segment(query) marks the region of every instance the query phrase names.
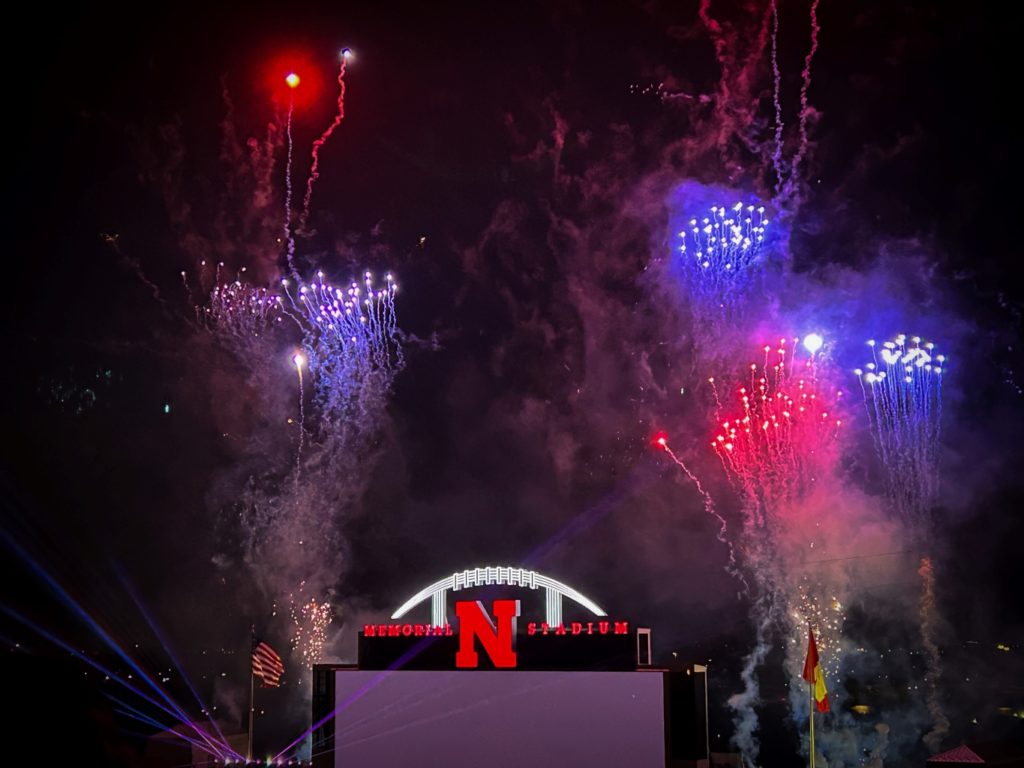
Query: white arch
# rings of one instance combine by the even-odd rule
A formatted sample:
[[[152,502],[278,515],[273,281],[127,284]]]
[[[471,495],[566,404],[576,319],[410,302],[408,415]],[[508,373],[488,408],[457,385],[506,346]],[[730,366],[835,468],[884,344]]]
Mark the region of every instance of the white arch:
[[[429,597],[433,602],[432,617],[434,624],[444,623],[440,620],[444,615],[444,598],[447,592],[480,586],[496,584],[506,584],[535,590],[541,588],[546,590],[548,602],[547,614],[549,619],[557,618],[556,624],[561,622],[561,596],[571,599],[598,616],[608,615],[596,603],[567,585],[537,572],[519,568],[503,566],[488,566],[465,570],[440,580],[422,589],[407,600],[391,615],[393,620],[399,619],[411,609]]]

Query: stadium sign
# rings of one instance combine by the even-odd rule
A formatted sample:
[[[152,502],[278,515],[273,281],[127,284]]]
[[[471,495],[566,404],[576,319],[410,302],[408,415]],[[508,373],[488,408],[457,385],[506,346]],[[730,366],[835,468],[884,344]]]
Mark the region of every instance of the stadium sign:
[[[627,621],[611,621],[597,604],[571,587],[537,572],[513,567],[498,566],[468,569],[432,583],[412,596],[393,613],[391,623],[365,624],[359,638],[359,668],[369,668],[454,669],[612,669],[635,668],[640,657],[649,657],[649,634],[645,635],[646,652],[641,652],[641,638]],[[521,601],[514,599],[495,599],[488,610],[481,601],[455,600],[456,623],[447,622],[448,593],[489,586],[502,586],[545,591],[545,619],[525,623],[525,632],[520,632]],[[566,597],[596,616],[596,620],[562,622],[562,599]],[[395,622],[428,598],[431,604],[431,623]]]

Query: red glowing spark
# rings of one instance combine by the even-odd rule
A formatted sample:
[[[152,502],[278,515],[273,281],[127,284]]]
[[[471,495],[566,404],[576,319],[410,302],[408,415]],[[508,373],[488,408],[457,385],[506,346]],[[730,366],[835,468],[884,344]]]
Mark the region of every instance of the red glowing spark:
[[[693,483],[703,499],[706,512],[716,519],[720,526],[717,536],[718,540],[729,548],[729,561],[725,569],[747,587],[745,579],[736,566],[736,559],[732,543],[727,539],[727,524],[724,518],[717,512],[712,498],[703,486],[700,480],[676,454],[668,444],[666,432],[658,432],[652,438],[652,445],[665,452],[671,459]]]
[[[319,100],[323,95],[323,80],[324,62],[312,52],[299,49],[285,50],[269,57],[258,71],[261,85],[276,103],[285,108],[292,106],[297,110],[297,114],[302,113],[318,104]]]

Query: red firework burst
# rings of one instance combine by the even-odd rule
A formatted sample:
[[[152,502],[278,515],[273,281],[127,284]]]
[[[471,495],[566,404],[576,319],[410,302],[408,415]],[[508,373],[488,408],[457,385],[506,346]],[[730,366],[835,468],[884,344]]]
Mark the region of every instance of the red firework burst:
[[[836,414],[842,393],[823,393],[819,385],[817,360],[813,354],[806,360],[798,361],[793,357],[798,340],[782,338],[776,346],[763,346],[764,362],[750,364],[748,381],[740,383],[733,389],[740,410],[734,415],[726,417],[719,413],[718,428],[712,444],[731,480],[751,501],[771,506],[776,502],[796,496],[806,491],[829,465],[829,448],[843,422]]]

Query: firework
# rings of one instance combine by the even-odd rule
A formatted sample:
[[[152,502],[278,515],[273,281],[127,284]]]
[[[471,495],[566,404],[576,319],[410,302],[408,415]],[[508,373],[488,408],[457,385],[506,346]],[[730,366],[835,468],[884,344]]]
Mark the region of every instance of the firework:
[[[254,342],[264,336],[283,319],[280,297],[263,288],[237,281],[215,285],[210,294],[208,305],[204,308],[197,308],[197,315],[201,324],[217,335],[225,345],[234,350],[251,347]]]
[[[809,624],[814,630],[821,653],[821,662],[826,675],[836,679],[839,675],[839,668],[842,657],[840,650],[840,637],[846,617],[842,601],[835,595],[829,596],[825,585],[817,582],[813,583],[807,577],[803,577],[797,585],[794,603],[790,610],[794,631],[790,640],[790,656],[798,660],[803,652],[803,644],[806,640],[804,631]]]
[[[941,414],[941,384],[946,358],[935,351],[935,344],[902,334],[879,345],[873,339],[867,342],[872,351],[872,361],[855,371],[860,380],[874,440],[886,477],[888,495],[898,515],[914,529],[928,531],[930,507],[936,495],[938,482],[937,461]]]
[[[701,218],[691,218],[688,227],[678,233],[681,243],[678,247],[678,271],[692,298],[696,300],[702,311],[729,309],[747,278],[747,273],[759,260],[769,222],[764,206],[737,202],[730,208],[716,205],[711,207],[709,215]]]
[[[304,599],[301,594],[297,596],[293,593],[289,595],[290,611],[293,627],[291,642],[292,648],[299,653],[305,665],[311,669],[313,665],[321,660],[323,650],[327,637],[327,630],[333,620],[333,610],[329,602],[317,600],[316,598]],[[304,581],[299,587],[300,594],[306,585]]]
[[[338,288],[324,281],[324,274],[320,272],[316,281],[299,287],[296,295],[291,294],[289,280],[282,281],[290,301],[289,311],[304,330],[309,370],[315,374],[315,390],[322,417],[329,419],[344,417],[370,377],[384,378],[385,389],[389,386],[391,373],[402,364],[394,302],[398,287],[391,275],[387,273],[385,286],[379,289],[374,288],[372,273],[365,272],[362,283],[352,281],[346,289]]]
[[[298,373],[301,387],[303,366],[317,373],[318,389],[329,409],[337,406],[337,401],[357,387],[360,377],[373,370],[393,371],[402,365],[394,300],[399,287],[389,273],[384,287],[375,289],[372,273],[365,272],[362,283],[352,281],[346,289],[337,288],[324,281],[324,273],[319,271],[316,281],[301,285],[294,296],[291,291],[292,281],[282,280],[282,286],[288,301],[267,289],[239,281],[215,285],[210,294],[208,306],[195,309],[201,325],[212,332],[230,349],[242,354],[250,350],[287,316],[303,331],[304,350],[296,351],[291,360]]]
[[[734,389],[739,411],[726,419],[718,412],[718,431],[711,443],[731,480],[744,495],[751,509],[760,509],[763,513],[762,521],[784,501],[805,493],[827,467],[828,447],[833,441],[843,421],[835,416],[835,407],[820,389],[815,355],[803,361],[797,361],[794,355],[799,339],[788,340],[783,337],[776,346],[764,345],[764,363],[752,363],[749,368],[749,378]],[[834,396],[837,405],[842,393],[837,391]],[[713,389],[716,381],[709,379]]]

